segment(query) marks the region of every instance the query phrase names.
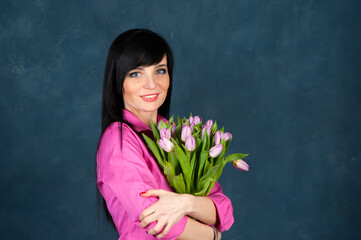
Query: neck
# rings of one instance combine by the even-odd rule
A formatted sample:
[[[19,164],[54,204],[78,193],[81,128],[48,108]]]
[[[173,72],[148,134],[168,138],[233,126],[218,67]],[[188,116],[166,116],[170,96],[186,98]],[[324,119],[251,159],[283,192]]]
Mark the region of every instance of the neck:
[[[150,128],[151,128],[151,122],[155,123],[156,125],[157,121],[157,111],[153,112],[143,112],[140,114],[141,113],[134,111],[132,111],[128,110],[131,112],[140,120]]]

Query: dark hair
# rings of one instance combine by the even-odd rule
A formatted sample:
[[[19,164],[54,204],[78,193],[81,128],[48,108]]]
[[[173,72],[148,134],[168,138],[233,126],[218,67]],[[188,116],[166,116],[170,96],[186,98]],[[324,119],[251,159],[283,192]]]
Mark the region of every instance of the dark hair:
[[[131,29],[119,35],[110,46],[106,63],[103,86],[101,130],[102,128],[102,134],[104,131],[111,123],[116,121],[123,122],[122,109],[124,109],[123,94],[122,90],[125,77],[128,72],[140,66],[149,66],[159,63],[163,58],[165,54],[167,58],[167,64],[170,81],[170,83],[166,99],[162,106],[158,109],[158,113],[164,117],[168,118],[170,105],[172,85],[173,56],[170,48],[164,39],[150,30],[142,29]]]
[[[101,136],[107,127],[114,122],[124,122],[123,115],[124,104],[123,99],[123,83],[126,76],[130,71],[140,66],[148,66],[158,64],[163,58],[166,54],[167,61],[167,65],[170,82],[167,94],[165,101],[158,110],[158,114],[164,117],[168,118],[170,105],[172,86],[173,56],[170,48],[165,40],[157,34],[147,29],[132,29],[120,34],[113,42],[110,47],[107,57],[103,84],[101,122]],[[115,226],[111,216],[108,210],[104,199],[102,197],[104,211],[108,221],[112,223],[115,228]],[[99,191],[97,187],[97,193],[100,199]]]

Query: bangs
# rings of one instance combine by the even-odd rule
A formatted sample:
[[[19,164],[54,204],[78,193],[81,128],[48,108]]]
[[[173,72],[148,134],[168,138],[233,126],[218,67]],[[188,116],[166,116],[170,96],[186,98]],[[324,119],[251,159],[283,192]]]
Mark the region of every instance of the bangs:
[[[130,30],[118,36],[111,46],[110,55],[115,58],[114,66],[115,72],[115,77],[117,80],[117,88],[121,89],[125,78],[128,73],[138,67],[155,65],[160,63],[164,56],[166,56],[169,76],[172,78],[173,61],[173,55],[166,41],[160,36],[148,30],[137,29],[133,30]]]
[[[158,64],[163,58],[167,51],[167,46],[164,40],[148,33],[140,38],[136,38],[132,39],[132,46],[129,50],[129,58],[131,54],[132,63],[130,67],[129,71],[140,66],[148,66]]]

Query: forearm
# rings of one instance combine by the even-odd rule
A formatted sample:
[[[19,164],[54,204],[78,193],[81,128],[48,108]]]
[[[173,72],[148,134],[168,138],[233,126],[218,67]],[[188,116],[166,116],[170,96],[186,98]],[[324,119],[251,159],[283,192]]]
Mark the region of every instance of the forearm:
[[[213,240],[214,238],[214,232],[212,228],[189,217],[187,219],[187,223],[183,232],[177,239],[178,240],[189,240],[193,239],[206,240]],[[221,233],[218,233],[218,239],[221,239]]]
[[[216,225],[218,222],[217,211],[215,206],[212,200],[206,197],[202,197],[190,195],[186,194],[189,200],[189,207],[186,215],[190,216],[206,224],[211,225]]]

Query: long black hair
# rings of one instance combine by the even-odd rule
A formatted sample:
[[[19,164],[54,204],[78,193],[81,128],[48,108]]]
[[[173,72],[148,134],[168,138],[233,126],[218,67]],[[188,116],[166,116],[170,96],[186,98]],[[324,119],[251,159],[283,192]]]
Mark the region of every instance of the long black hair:
[[[120,34],[113,42],[110,47],[107,58],[104,77],[102,99],[101,122],[101,136],[110,124],[114,122],[125,122],[123,118],[124,101],[123,100],[123,83],[126,76],[130,71],[140,66],[148,66],[158,64],[166,54],[168,71],[170,82],[166,99],[162,105],[158,110],[158,114],[167,118],[169,117],[169,112],[172,88],[173,56],[170,48],[166,41],[159,35],[147,29],[132,29]],[[107,208],[106,201],[102,197],[103,207],[108,221],[115,226],[112,218]],[[97,189],[98,198],[100,198],[99,190]]]

